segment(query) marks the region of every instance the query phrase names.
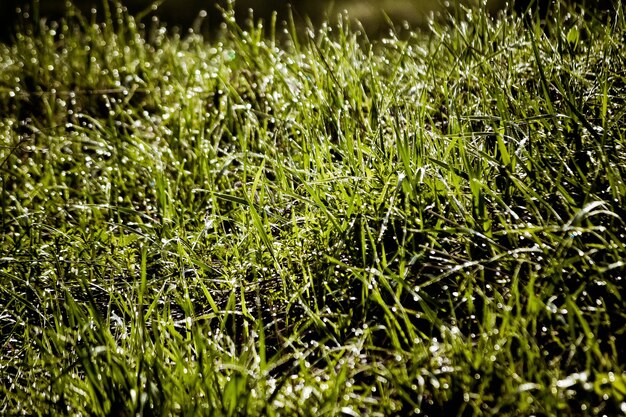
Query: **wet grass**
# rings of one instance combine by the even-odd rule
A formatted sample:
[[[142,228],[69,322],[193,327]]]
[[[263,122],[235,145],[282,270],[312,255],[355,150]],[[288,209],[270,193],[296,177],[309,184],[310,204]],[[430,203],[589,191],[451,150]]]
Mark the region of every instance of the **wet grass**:
[[[511,13],[490,17],[478,8],[453,8],[420,31],[391,32],[384,39],[371,40],[346,19],[299,35],[294,27],[268,22],[241,28],[232,19],[218,36],[206,40],[192,33],[168,34],[154,22],[144,25],[106,2],[104,26],[71,11],[62,24],[39,25],[26,20],[13,45],[0,45],[0,164],[2,203],[0,248],[0,412],[9,415],[442,415],[557,416],[616,415],[626,412],[626,309],[624,305],[626,174],[626,74],[626,25],[622,13],[602,16],[557,5],[544,21]]]

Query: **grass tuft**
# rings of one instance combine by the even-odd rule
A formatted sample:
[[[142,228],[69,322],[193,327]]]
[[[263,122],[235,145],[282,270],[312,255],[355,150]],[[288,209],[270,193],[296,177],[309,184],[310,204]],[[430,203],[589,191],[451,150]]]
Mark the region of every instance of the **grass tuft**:
[[[368,39],[359,24],[342,15],[337,24],[299,30],[292,24],[256,21],[238,27],[230,9],[224,9],[226,24],[213,38],[167,30],[157,22],[141,22],[114,2],[103,2],[103,21],[71,9],[61,22],[23,21],[13,44],[0,44],[0,165],[2,213],[0,245],[0,408],[2,414],[137,415],[615,415],[626,412],[626,312],[624,304],[626,174],[624,113],[626,26],[621,5],[614,15],[602,15],[557,3],[543,19],[506,10],[493,17],[479,6],[455,6],[420,30],[393,30],[380,39]]]

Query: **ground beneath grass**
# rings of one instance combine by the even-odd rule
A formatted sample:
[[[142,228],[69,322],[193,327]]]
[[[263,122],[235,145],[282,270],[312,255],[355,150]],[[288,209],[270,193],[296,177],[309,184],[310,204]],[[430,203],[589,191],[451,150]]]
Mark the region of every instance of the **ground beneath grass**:
[[[270,21],[241,28],[226,10],[228,26],[213,38],[168,33],[156,24],[143,24],[107,2],[102,25],[72,11],[59,23],[25,22],[13,44],[0,44],[0,381],[0,413],[8,415],[372,415],[614,416],[626,413],[626,308],[624,304],[626,175],[626,23],[622,12],[601,15],[556,4],[545,19],[505,12],[492,18],[479,7],[454,7],[423,29],[391,31],[383,39],[369,39],[349,19],[305,31]]]

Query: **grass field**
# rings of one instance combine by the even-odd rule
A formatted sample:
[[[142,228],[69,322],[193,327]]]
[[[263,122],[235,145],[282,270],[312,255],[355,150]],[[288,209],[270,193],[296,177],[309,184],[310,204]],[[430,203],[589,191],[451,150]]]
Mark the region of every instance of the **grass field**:
[[[556,4],[545,20],[506,12],[492,18],[478,8],[453,7],[422,29],[390,31],[383,39],[369,39],[349,19],[306,31],[271,21],[239,28],[227,9],[225,29],[208,40],[192,33],[168,33],[153,22],[143,24],[107,2],[103,26],[70,11],[64,23],[40,25],[26,19],[13,44],[0,44],[0,171],[1,178],[0,299],[0,414],[126,416],[277,415],[579,416],[626,415],[626,313],[624,283],[626,251],[626,23],[622,12],[602,16]]]

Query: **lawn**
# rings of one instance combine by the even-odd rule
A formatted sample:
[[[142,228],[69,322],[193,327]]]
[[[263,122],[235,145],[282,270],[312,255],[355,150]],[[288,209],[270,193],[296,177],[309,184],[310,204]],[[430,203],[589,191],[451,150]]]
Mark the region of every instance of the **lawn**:
[[[545,17],[504,12],[492,17],[481,8],[454,5],[421,28],[399,27],[374,40],[348,18],[304,30],[289,23],[253,19],[241,27],[227,8],[223,29],[210,35],[168,30],[155,21],[142,22],[107,0],[100,11],[104,24],[71,9],[63,22],[38,23],[26,17],[12,44],[0,44],[0,414],[7,415],[407,416],[614,416],[626,413],[626,225],[626,21],[620,4],[616,13],[591,12],[556,3]]]

